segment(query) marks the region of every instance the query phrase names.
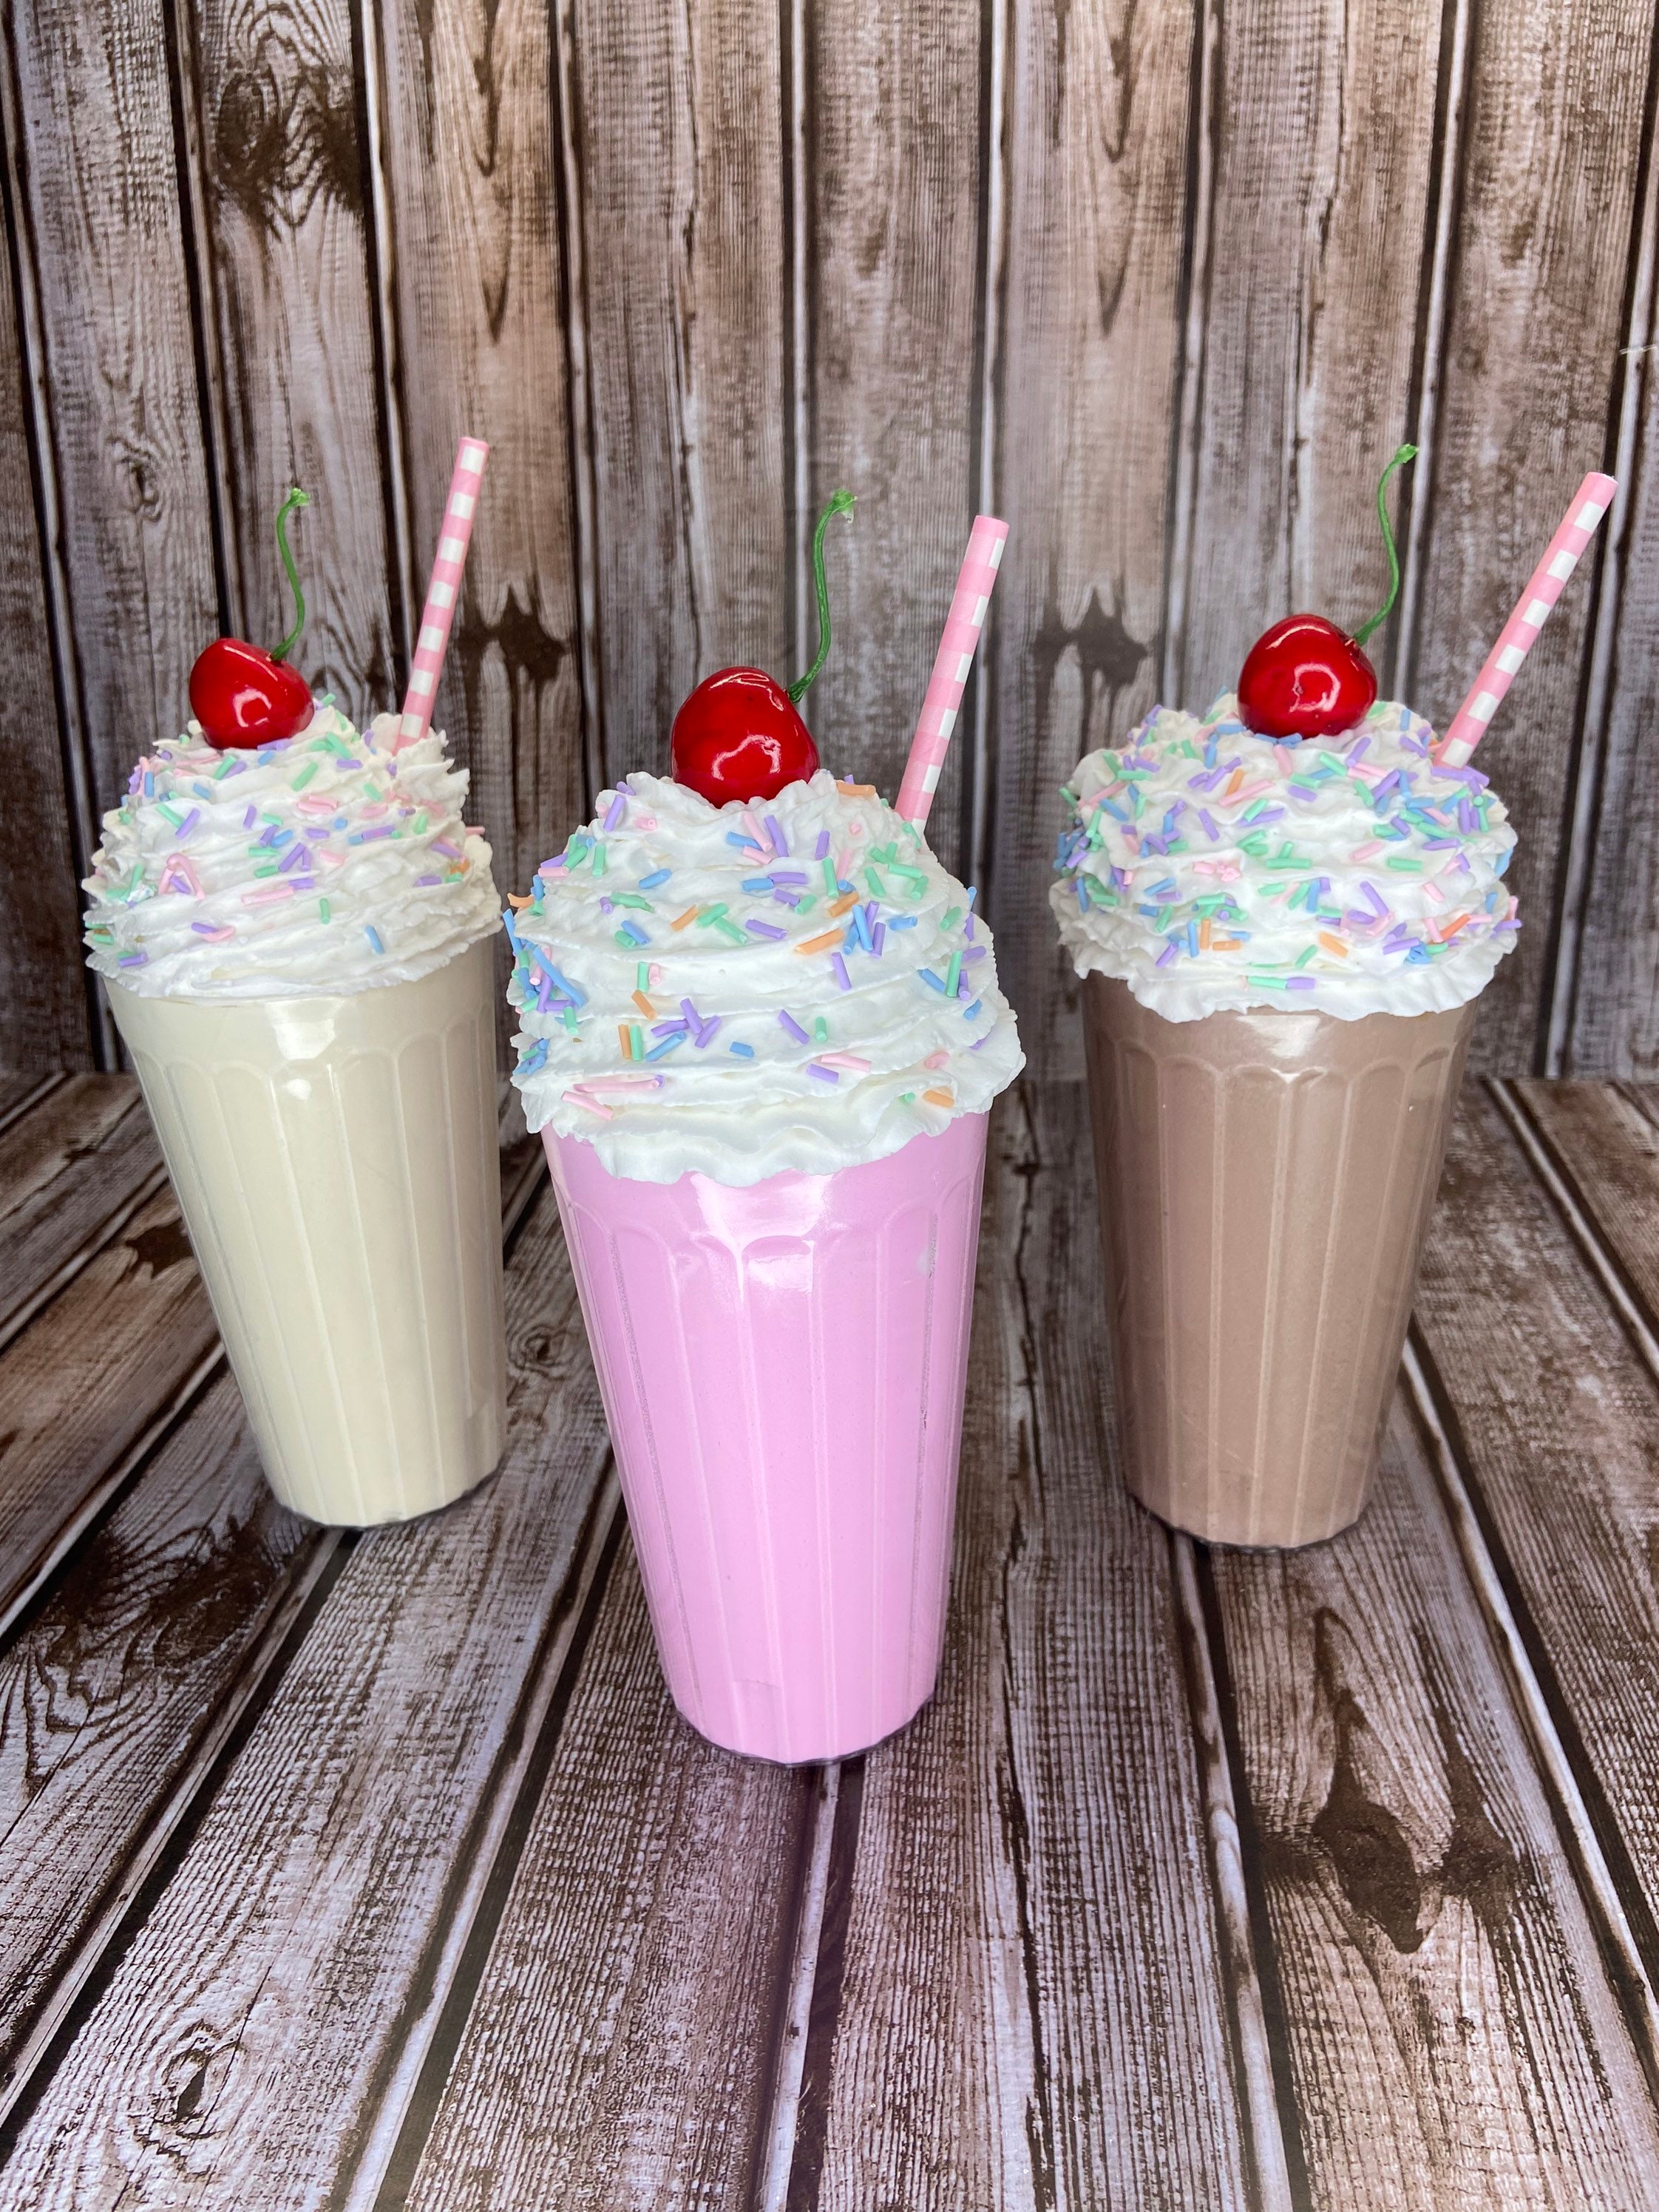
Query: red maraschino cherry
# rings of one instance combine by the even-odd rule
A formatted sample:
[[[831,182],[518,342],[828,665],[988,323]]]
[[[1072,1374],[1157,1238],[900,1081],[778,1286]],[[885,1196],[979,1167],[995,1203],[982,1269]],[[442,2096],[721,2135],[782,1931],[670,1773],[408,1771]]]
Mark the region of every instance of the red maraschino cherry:
[[[209,645],[196,659],[189,681],[190,708],[209,744],[220,750],[249,749],[296,735],[310,723],[313,709],[309,684],[284,660],[305,623],[304,600],[286,537],[287,516],[296,507],[309,505],[307,495],[296,487],[285,498],[275,525],[278,550],[296,601],[295,628],[274,653],[236,638],[222,638]]]
[[[1345,733],[1357,727],[1378,696],[1376,672],[1362,648],[1393,608],[1401,582],[1397,556],[1384,495],[1391,473],[1416,456],[1414,446],[1400,447],[1383,471],[1377,489],[1377,509],[1390,568],[1390,589],[1382,608],[1351,637],[1322,616],[1297,613],[1274,624],[1258,639],[1247,655],[1237,686],[1240,719],[1253,732],[1267,738],[1305,739]]]
[[[824,532],[831,515],[852,511],[853,495],[838,489],[820,517],[814,536],[813,556],[819,631],[818,653],[807,672],[786,689],[763,671],[741,666],[721,669],[700,683],[678,709],[671,736],[672,776],[717,807],[733,800],[747,803],[773,799],[787,786],[817,773],[820,757],[796,705],[821,670],[830,650],[830,624],[823,555]]]

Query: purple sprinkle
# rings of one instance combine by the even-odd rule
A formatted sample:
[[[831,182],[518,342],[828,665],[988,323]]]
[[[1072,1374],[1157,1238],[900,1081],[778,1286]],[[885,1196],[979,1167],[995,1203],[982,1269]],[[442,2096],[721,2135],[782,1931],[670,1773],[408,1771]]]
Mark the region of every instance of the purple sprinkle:
[[[775,851],[780,856],[786,857],[789,856],[789,848],[787,839],[774,817],[769,814],[763,817],[764,823]]]
[[[632,798],[633,794],[631,784],[626,779],[620,780],[615,788],[618,793],[625,797]]]
[[[1173,943],[1167,945],[1154,964],[1160,969],[1166,966],[1177,957],[1177,946]]]
[[[653,1025],[653,1034],[659,1036],[687,1034],[697,1025],[694,1018],[690,1020],[684,1018],[672,1018]]]
[[[793,911],[799,906],[802,895],[794,891],[783,890],[776,890],[772,893],[774,902],[781,903]]]
[[[564,854],[558,854],[542,862],[536,872],[538,874],[548,874],[564,869],[567,864]]]
[[[984,958],[987,955],[987,949],[982,946],[976,946],[963,953],[963,964]]]
[[[783,929],[764,922],[751,919],[746,921],[745,927],[750,933],[758,937],[775,941],[783,939],[787,933]]]
[[[842,953],[838,951],[831,955],[831,965],[840,988],[849,993],[852,988]]]
[[[837,1071],[822,1066],[816,1062],[808,1062],[807,1073],[821,1080],[832,1084],[839,1084],[839,1076]]]
[[[693,1036],[694,1048],[704,1050],[711,1042],[722,1025],[721,1018],[714,1017],[706,1020]]]
[[[811,1042],[808,1034],[785,1009],[778,1009],[777,1021],[791,1036],[802,1044]]]
[[[1357,744],[1352,746],[1346,756],[1347,763],[1351,768],[1354,763],[1358,762],[1369,748],[1370,738],[1369,734],[1360,737]]]
[[[815,848],[815,857],[819,862],[828,856],[830,842],[830,833],[826,830],[819,833]]]
[[[141,951],[119,956],[118,964],[125,967],[148,963],[148,954]]]
[[[613,910],[613,902],[607,896],[601,896],[599,902],[600,913],[608,916]]]
[[[250,802],[243,818],[243,825],[245,829],[252,829],[258,818],[258,811],[255,805]]]
[[[608,831],[618,828],[626,815],[627,796],[618,789],[604,818],[603,828]]]
[[[684,1025],[688,1026],[695,1031],[702,1029],[703,1018],[697,1012],[690,998],[683,998],[680,1003],[680,1010],[684,1020]]]
[[[886,925],[878,919],[872,926],[872,939],[871,950],[873,957],[881,957],[886,933]]]
[[[200,921],[191,922],[191,927],[195,933],[210,936],[218,934],[218,925]]]
[[[447,840],[433,839],[430,849],[450,859],[458,860],[462,857],[461,850]]]
[[[1291,976],[1285,979],[1285,987],[1287,990],[1312,991],[1316,987],[1316,979],[1309,976]]]
[[[288,873],[296,866],[309,867],[310,856],[303,844],[295,842],[278,864],[277,873]]]
[[[784,871],[774,868],[769,873],[774,886],[797,884],[805,884],[808,880],[806,872],[798,871]]]
[[[181,839],[186,836],[200,818],[199,808],[191,807],[188,811],[175,833],[175,839]]]
[[[1368,881],[1362,881],[1360,887],[1361,894],[1367,901],[1374,914],[1380,919],[1389,918],[1391,911],[1372,884]]]
[[[419,876],[416,879],[417,886],[434,886],[441,884],[442,878],[438,875],[428,873]]]

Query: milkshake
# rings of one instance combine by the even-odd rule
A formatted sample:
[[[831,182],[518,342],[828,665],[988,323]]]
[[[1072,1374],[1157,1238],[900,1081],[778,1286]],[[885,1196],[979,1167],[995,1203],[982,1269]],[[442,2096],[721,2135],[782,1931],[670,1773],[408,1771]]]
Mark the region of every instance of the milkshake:
[[[360,732],[329,701],[278,701],[295,732],[255,743],[270,715],[251,709],[234,665],[229,691],[249,720],[208,737],[201,721],[137,763],[123,804],[106,816],[88,890],[87,945],[139,1076],[270,1484],[283,1503],[319,1522],[357,1525],[404,1519],[448,1503],[492,1471],[502,1447],[505,1387],[491,945],[499,921],[487,842],[463,823],[467,781],[430,731],[400,744],[398,717],[386,714]]]
[[[1358,1517],[1371,1484],[1478,995],[1516,939],[1516,903],[1503,884],[1516,838],[1483,774],[1437,761],[1434,731],[1403,704],[1363,700],[1350,726],[1328,734],[1263,733],[1273,714],[1226,695],[1201,718],[1157,706],[1121,744],[1087,755],[1062,794],[1069,812],[1050,901],[1083,994],[1121,1442],[1128,1487],[1158,1515],[1194,1534],[1226,1544],[1297,1545],[1329,1535]]]
[[[783,1762],[848,1756],[903,1725],[933,1692],[943,1635],[987,1115],[1024,1062],[975,902],[873,788],[839,781],[788,748],[772,775],[736,771],[761,797],[723,800],[676,728],[676,762],[711,792],[641,773],[601,795],[599,815],[542,869],[514,922],[517,1073],[529,1127],[542,1133],[561,1206],[664,1672],[681,1713],[716,1744]]]

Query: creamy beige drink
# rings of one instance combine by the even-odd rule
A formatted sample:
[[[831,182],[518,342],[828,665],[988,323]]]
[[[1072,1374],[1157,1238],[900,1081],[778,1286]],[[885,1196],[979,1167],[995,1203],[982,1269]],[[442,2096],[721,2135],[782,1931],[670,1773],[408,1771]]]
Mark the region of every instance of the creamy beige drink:
[[[123,806],[108,815],[91,878],[87,940],[143,1085],[272,1487],[285,1504],[318,1521],[356,1526],[406,1518],[450,1502],[490,1473],[500,1454],[506,1404],[490,937],[499,926],[488,844],[462,824],[466,784],[432,733],[398,750],[392,715],[360,733],[333,708],[322,705],[298,737],[257,749],[215,750],[196,730],[138,763]]]

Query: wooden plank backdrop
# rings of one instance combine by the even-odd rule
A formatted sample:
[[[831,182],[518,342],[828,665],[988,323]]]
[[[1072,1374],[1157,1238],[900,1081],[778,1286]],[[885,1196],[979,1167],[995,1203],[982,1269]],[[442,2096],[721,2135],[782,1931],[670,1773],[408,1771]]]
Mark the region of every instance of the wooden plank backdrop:
[[[1443,723],[1582,473],[1620,472],[1620,501],[1482,755],[1520,825],[1523,936],[1483,1006],[1476,1059],[1495,1072],[1659,1073],[1659,809],[1638,754],[1659,680],[1659,643],[1642,612],[1656,566],[1651,437],[1656,0],[1193,0],[1147,10],[1127,0],[915,0],[898,11],[847,0],[3,0],[0,100],[9,256],[0,271],[0,1067],[27,1074],[112,1064],[113,1038],[81,974],[75,881],[134,755],[179,726],[191,659],[222,623],[267,637],[286,626],[269,525],[281,487],[297,476],[316,502],[300,527],[312,612],[301,664],[356,714],[393,700],[459,431],[489,437],[495,455],[439,705],[512,889],[612,777],[665,762],[672,712],[696,678],[734,657],[793,674],[813,643],[806,548],[818,505],[843,483],[860,501],[830,544],[836,645],[809,707],[828,760],[895,786],[970,515],[990,505],[1014,525],[1002,586],[932,826],[941,855],[983,889],[1036,1073],[1075,1074],[1077,1021],[1043,899],[1062,775],[1159,695],[1201,709],[1266,623],[1304,603],[1356,623],[1382,596],[1370,490],[1401,436],[1423,449],[1404,499],[1406,590],[1381,648],[1383,679]]]

